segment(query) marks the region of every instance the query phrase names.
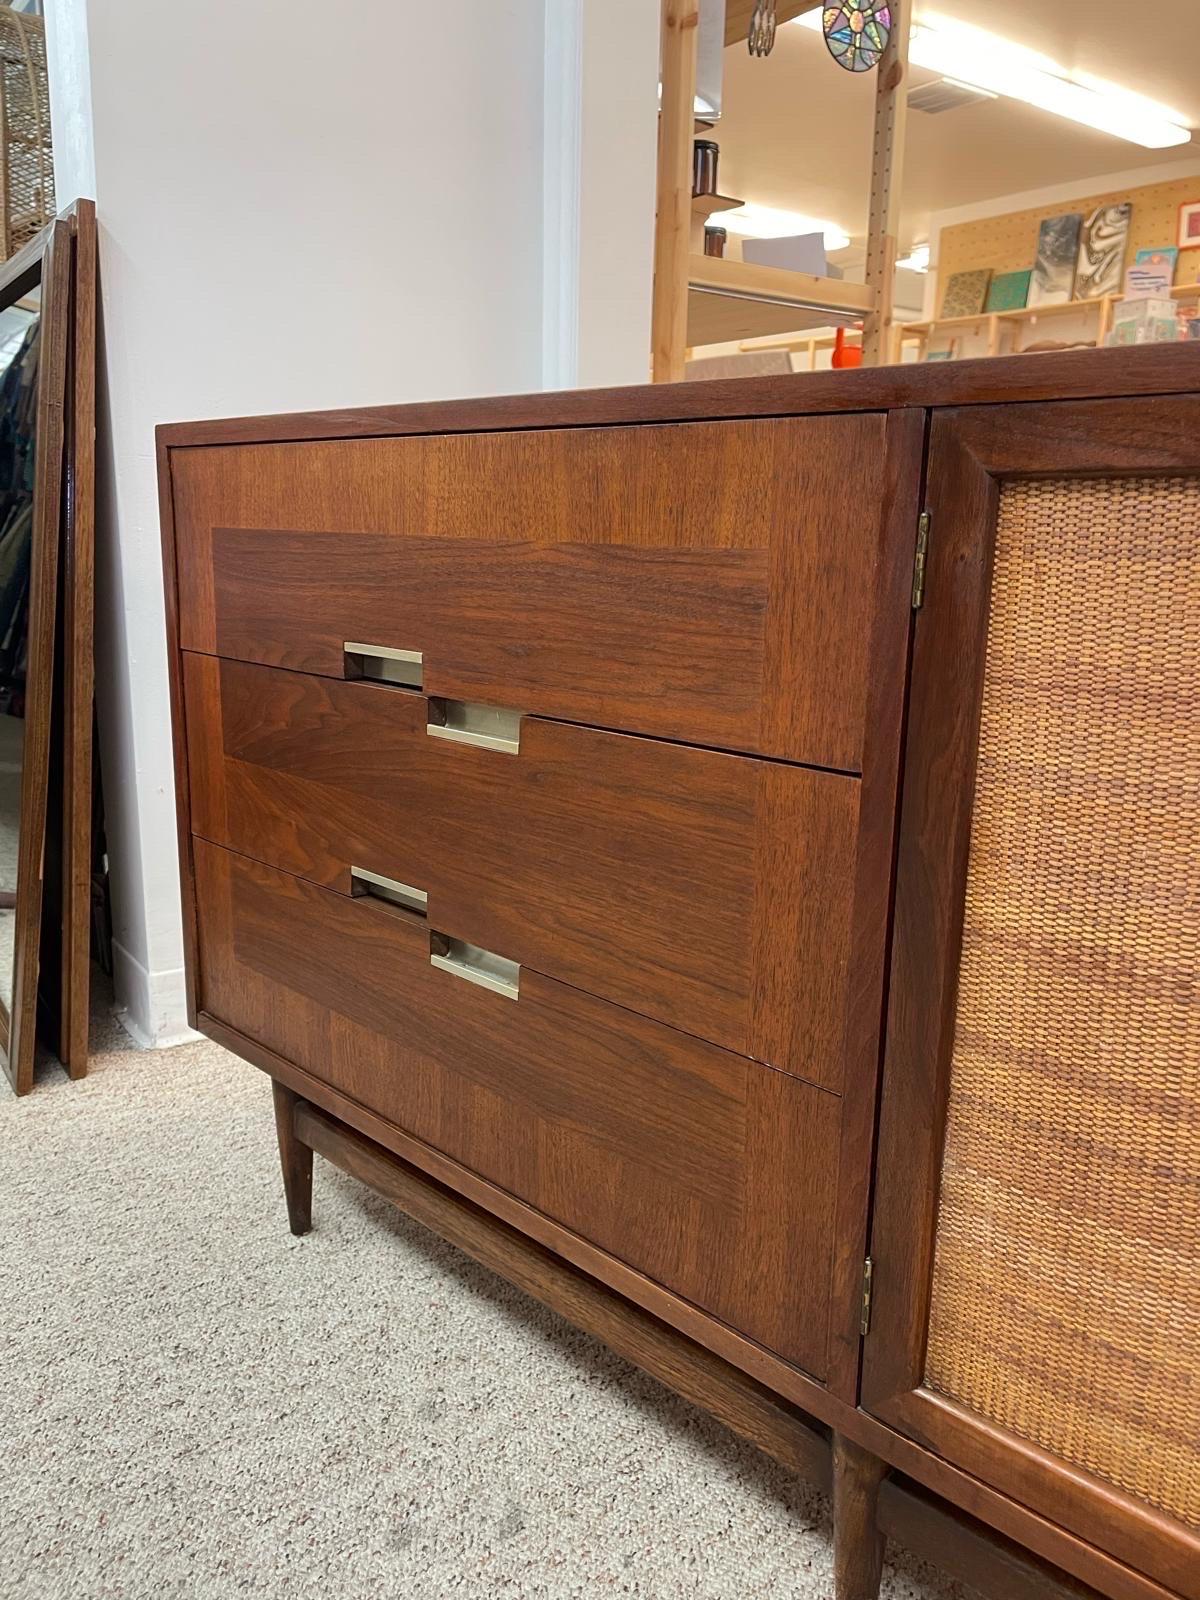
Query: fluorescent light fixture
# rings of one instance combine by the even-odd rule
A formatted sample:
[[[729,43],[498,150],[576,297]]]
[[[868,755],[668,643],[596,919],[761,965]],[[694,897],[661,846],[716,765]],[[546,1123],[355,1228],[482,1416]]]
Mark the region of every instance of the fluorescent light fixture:
[[[914,246],[910,254],[897,260],[895,264],[897,268],[922,273],[927,273],[929,269],[930,255],[930,245],[927,243]]]
[[[737,208],[721,212],[719,218],[721,226],[734,233],[757,238],[776,238],[819,233],[823,235],[826,253],[846,248],[850,242],[850,237],[842,228],[831,222],[786,210],[749,203]]]
[[[1192,137],[1183,116],[1170,108],[1088,74],[1073,73],[1040,53],[952,19],[925,14],[912,27],[909,51],[911,63],[973,88],[1019,101],[1148,148],[1162,148],[1188,143]],[[821,9],[793,20],[799,25],[821,31]]]

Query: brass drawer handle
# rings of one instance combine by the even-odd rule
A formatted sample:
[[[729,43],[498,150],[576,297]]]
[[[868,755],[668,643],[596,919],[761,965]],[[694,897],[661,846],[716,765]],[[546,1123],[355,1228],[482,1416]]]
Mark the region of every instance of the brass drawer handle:
[[[505,753],[519,754],[521,713],[474,703],[430,698],[426,733],[435,737]]]
[[[423,681],[423,652],[397,649],[376,644],[346,641],[343,645],[347,677],[369,680],[420,689]]]
[[[431,931],[430,940],[430,962],[434,967],[513,1000],[519,999],[520,964],[462,940]]]
[[[427,892],[356,866],[351,866],[352,894],[369,896],[404,908],[421,916],[426,916],[428,897]]]

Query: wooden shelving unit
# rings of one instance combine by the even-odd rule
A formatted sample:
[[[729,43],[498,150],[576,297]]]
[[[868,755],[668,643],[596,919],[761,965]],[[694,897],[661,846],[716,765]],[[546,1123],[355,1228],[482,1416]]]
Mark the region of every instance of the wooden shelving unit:
[[[1032,328],[1041,322],[1096,316],[1096,345],[1101,346],[1112,325],[1114,307],[1123,296],[1115,295],[1094,299],[1035,306],[962,317],[940,318],[903,324],[900,331],[902,342],[919,342],[921,359],[925,356],[931,339],[972,333],[976,330],[986,337],[988,356],[1020,352],[1017,343],[1012,350],[1003,350],[1004,330],[1012,328],[1015,340],[1021,327]],[[1200,299],[1200,283],[1174,286],[1170,292],[1173,299],[1180,301]]]
[[[816,327],[848,324],[864,320],[877,304],[875,291],[864,285],[727,259],[691,255],[688,271],[687,343],[694,347]]]
[[[875,75],[876,97],[865,285],[696,254],[701,218],[738,203],[729,199],[693,196],[691,187],[699,0],[662,0],[660,124],[654,262],[651,362],[654,381],[681,380],[689,348],[817,327],[863,322],[863,359],[868,365],[897,358],[897,330],[892,322],[898,194],[893,178],[902,165],[907,87],[908,0],[894,0],[892,36]],[[726,12],[726,44],[745,39],[754,0],[730,0]],[[820,0],[777,4],[779,24],[816,7]]]
[[[705,218],[716,213],[741,207],[744,203],[742,199],[716,194],[693,194],[691,201],[692,215]]]
[[[740,343],[740,351],[747,354],[782,351],[794,356],[798,355],[804,358],[802,363],[793,367],[797,371],[818,371],[817,356],[819,352],[832,351],[836,346],[836,339],[830,335],[814,335],[774,338]],[[848,348],[861,348],[861,335],[853,333],[846,341]]]

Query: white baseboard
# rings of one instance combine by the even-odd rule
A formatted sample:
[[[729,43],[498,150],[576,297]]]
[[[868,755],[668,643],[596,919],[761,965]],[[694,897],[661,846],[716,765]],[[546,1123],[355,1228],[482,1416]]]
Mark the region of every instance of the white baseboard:
[[[152,974],[114,939],[112,947],[116,1017],[140,1048],[161,1049],[192,1041],[200,1037],[187,1023],[185,978],[183,968]]]

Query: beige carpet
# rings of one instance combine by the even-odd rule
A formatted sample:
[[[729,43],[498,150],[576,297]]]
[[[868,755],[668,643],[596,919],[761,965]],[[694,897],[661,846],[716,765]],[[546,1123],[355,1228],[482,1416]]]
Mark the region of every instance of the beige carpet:
[[[35,1092],[20,1103],[0,1087],[0,1595],[25,1600],[184,1600],[249,1596],[326,1600],[645,1596],[648,1600],[822,1597],[832,1594],[827,1505],[633,1368],[427,1234],[351,1180],[318,1162],[314,1234],[294,1241],[285,1227],[266,1078],[208,1042],[144,1054],[101,1017],[93,1075],[72,1086],[56,1066],[42,1066]],[[939,1600],[959,1591],[895,1552],[884,1595]]]

